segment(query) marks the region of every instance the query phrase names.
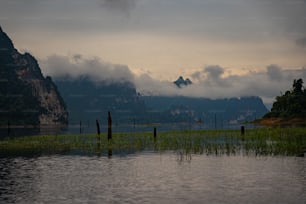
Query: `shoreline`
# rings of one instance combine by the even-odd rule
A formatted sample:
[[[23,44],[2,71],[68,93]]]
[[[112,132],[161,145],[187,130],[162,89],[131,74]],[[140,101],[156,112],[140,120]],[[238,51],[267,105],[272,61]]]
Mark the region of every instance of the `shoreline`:
[[[298,127],[305,126],[306,128],[306,118],[281,118],[277,117],[279,118],[264,118],[255,120],[250,123],[252,124],[256,124],[264,126],[273,127]]]

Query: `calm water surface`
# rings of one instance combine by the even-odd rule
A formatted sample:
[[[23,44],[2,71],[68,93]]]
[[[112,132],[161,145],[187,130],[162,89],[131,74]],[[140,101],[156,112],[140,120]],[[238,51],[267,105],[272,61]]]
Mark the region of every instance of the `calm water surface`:
[[[181,156],[175,153],[167,152],[165,153],[139,153],[125,156],[101,157],[71,156],[45,156],[34,158],[0,158],[0,203],[136,203],[272,203],[306,203],[306,158],[284,157],[226,156],[209,156],[203,155]]]

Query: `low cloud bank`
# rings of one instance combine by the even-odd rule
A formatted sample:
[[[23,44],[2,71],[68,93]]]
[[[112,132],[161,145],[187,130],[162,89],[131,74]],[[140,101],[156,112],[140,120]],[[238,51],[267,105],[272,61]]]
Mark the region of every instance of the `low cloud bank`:
[[[91,58],[86,58],[79,54],[71,56],[67,56],[53,55],[48,57],[48,58],[41,61],[42,68],[45,74],[53,77],[57,77],[68,76],[72,78],[76,78],[80,76],[89,76],[92,80],[96,81],[117,82],[134,82],[134,75],[126,65],[114,64],[104,61],[97,57]]]
[[[191,85],[180,89],[175,86],[172,82],[160,81],[152,78],[146,74],[137,78],[135,81],[136,86],[141,93],[155,95],[178,95],[194,97],[221,98],[245,96],[259,96],[263,99],[265,103],[271,103],[274,101],[275,97],[279,95],[292,87],[293,80],[299,78],[306,79],[306,69],[304,68],[293,70],[286,70],[276,65],[270,65],[263,71],[253,71],[243,75],[235,75],[233,74],[225,76],[225,69],[217,65],[204,67],[202,70],[192,73],[190,77],[194,83]]]
[[[114,64],[106,62],[98,58],[86,58],[78,54],[71,56],[63,56],[55,55],[51,56],[46,59],[41,61],[43,72],[47,75],[55,77],[68,76],[76,78],[82,75],[86,75],[96,81],[117,82],[132,82],[135,86],[137,91],[145,95],[153,95],[174,96],[176,95],[192,97],[223,98],[245,96],[258,96],[262,97],[265,103],[272,103],[276,96],[289,89],[292,85],[293,80],[299,78],[306,79],[306,69],[302,68],[294,70],[288,70],[276,65],[270,65],[263,71],[251,71],[243,75],[234,75],[236,74],[225,75],[227,69],[217,65],[207,66],[193,73],[189,76],[183,76],[191,78],[194,83],[186,87],[179,88],[171,81],[165,81],[153,78],[149,74],[145,73],[140,75],[136,75],[125,65]]]

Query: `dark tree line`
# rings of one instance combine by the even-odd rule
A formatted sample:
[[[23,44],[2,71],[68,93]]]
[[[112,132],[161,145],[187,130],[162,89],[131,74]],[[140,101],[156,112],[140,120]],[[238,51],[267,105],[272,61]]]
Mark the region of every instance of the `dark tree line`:
[[[306,90],[303,86],[303,80],[301,79],[294,79],[292,89],[285,92],[285,94],[276,97],[276,101],[273,104],[271,111],[264,116],[266,118],[276,117],[289,118],[306,118]]]

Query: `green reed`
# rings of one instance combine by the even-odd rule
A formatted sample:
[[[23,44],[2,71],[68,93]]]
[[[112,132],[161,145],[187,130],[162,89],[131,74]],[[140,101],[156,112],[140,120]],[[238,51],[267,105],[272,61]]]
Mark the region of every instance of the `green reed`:
[[[95,134],[58,135],[54,136],[49,135],[41,136],[31,136],[16,138],[9,138],[0,140],[0,156],[20,156],[50,154],[80,154],[97,155],[121,154],[134,153],[140,151],[154,151],[158,152],[171,151],[177,152],[181,154],[234,155],[238,154],[249,155],[262,155],[303,156],[306,149],[306,128],[260,128],[247,130],[243,136],[239,130],[200,130],[178,131],[167,131],[158,133],[155,140],[153,136],[153,132],[113,133],[113,139],[108,142],[106,133],[99,136]]]

